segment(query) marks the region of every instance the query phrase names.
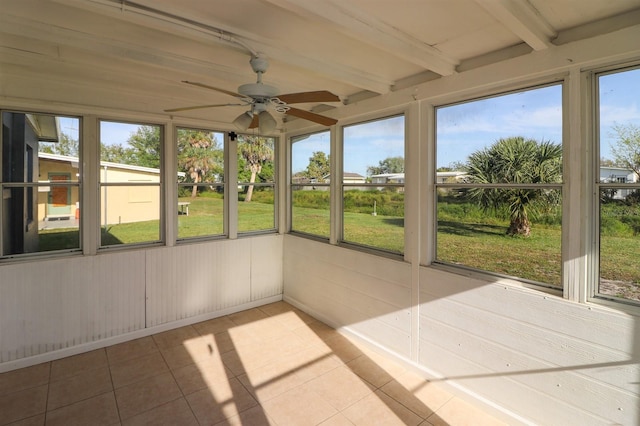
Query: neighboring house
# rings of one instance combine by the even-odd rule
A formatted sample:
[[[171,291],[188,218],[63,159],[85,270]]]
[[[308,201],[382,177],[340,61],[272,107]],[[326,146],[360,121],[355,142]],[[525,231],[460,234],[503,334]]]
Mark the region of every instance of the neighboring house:
[[[436,172],[436,183],[462,183],[466,177],[467,173],[463,171],[442,171],[440,172]]]
[[[366,178],[363,176],[357,173],[349,172],[344,172],[343,175],[343,183],[348,184],[362,184],[366,182]],[[328,174],[322,177],[326,183],[330,183],[330,174]]]
[[[148,186],[103,186],[100,195],[101,224],[111,224],[135,222],[159,219],[160,211],[160,194],[156,187]],[[79,201],[77,187],[51,186],[39,186],[38,201],[38,221],[51,220],[67,217],[72,218],[80,215],[76,210]],[[124,183],[154,183],[160,181],[160,169],[108,162],[100,162],[100,182],[105,183],[113,182]],[[52,183],[56,181],[69,181],[78,179],[79,174],[78,165],[78,158],[54,154],[38,153],[39,163],[39,183]]]
[[[620,167],[616,167],[600,166],[600,182],[607,183],[634,183],[638,182],[638,176],[633,170]],[[621,200],[626,198],[635,189],[617,189],[611,198]]]
[[[371,183],[378,183],[385,184],[389,183],[398,184],[404,184],[405,180],[405,176],[404,173],[387,173],[383,174],[379,174],[370,176]]]

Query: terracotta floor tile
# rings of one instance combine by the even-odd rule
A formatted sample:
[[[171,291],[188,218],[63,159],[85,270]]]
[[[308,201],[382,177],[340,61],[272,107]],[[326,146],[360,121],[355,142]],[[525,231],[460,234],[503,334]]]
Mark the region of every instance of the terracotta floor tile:
[[[296,374],[302,378],[305,382],[314,379],[335,369],[344,365],[339,358],[330,351],[319,348],[312,347],[300,352],[281,359],[284,364],[290,366],[291,369],[295,369]]]
[[[337,410],[311,390],[304,387],[297,387],[262,404],[269,416],[279,425],[316,425],[328,419],[337,414]]]
[[[421,423],[423,419],[379,390],[347,408],[341,413],[357,426],[367,426],[375,424],[388,426],[399,425],[417,425]]]
[[[51,411],[47,413],[46,422],[47,426],[69,426],[76,425],[80,426],[91,425],[112,425],[119,422],[118,411],[113,392],[109,392],[104,394]]]
[[[213,425],[216,426],[272,426],[277,424],[267,415],[262,406],[256,406],[233,416]]]
[[[174,369],[193,364],[206,364],[212,362],[220,362],[220,358],[221,354],[212,335],[208,336],[200,336],[184,341],[182,345],[175,346],[168,348],[162,349],[161,352],[166,362],[170,369]]]
[[[403,392],[400,388],[404,389],[412,394],[424,405],[434,412],[441,408],[441,407],[454,396],[436,383],[432,383],[414,373],[408,371],[382,387],[383,391],[396,399],[400,397],[397,392],[401,393]]]
[[[189,406],[184,398],[180,398],[125,420],[122,422],[122,426],[198,426],[198,423]]]
[[[199,364],[200,365],[192,364],[172,371],[174,377],[184,395],[187,395],[203,389],[214,389],[220,381],[227,381],[231,378],[234,377],[225,366],[221,363]]]
[[[106,366],[98,369],[86,372],[61,380],[51,382],[48,396],[47,409],[51,410],[109,392],[113,390],[110,372]]]
[[[58,380],[88,371],[107,366],[108,362],[105,349],[102,349],[97,350],[53,361],[51,365],[51,380]]]
[[[427,419],[433,426],[507,426],[504,422],[499,421],[478,408],[456,397],[455,396]]]
[[[291,311],[285,312],[272,316],[271,318],[276,320],[289,330],[294,330],[304,326],[309,323],[316,321],[314,318],[300,311],[295,311]]]
[[[341,366],[311,381],[303,386],[309,387],[323,399],[339,411],[344,409],[362,399],[373,392],[373,388],[345,366]]]
[[[39,415],[38,415],[21,420],[10,424],[9,426],[44,426],[45,424],[45,419],[46,417],[44,413]]]
[[[257,309],[259,309],[269,316],[274,316],[282,314],[282,313],[291,312],[293,308],[290,304],[282,301],[276,302],[261,306]]]
[[[236,378],[232,378],[225,382],[222,381],[217,384],[214,389],[205,389],[186,396],[186,398],[198,421],[202,424],[214,424],[223,420],[234,416],[248,409],[258,405],[258,403]]]
[[[50,372],[50,363],[44,363],[0,374],[0,396],[10,393],[14,393],[18,391],[35,387],[48,383]]]
[[[219,333],[224,332],[237,325],[226,316],[223,316],[206,321],[198,323],[193,325],[194,329],[201,335],[207,335],[211,334],[214,335]]]
[[[345,364],[351,369],[351,370],[362,378],[378,388],[384,385],[395,378],[385,369],[373,360],[368,355],[363,355]]]
[[[196,329],[191,326],[186,326],[153,335],[152,337],[159,349],[164,349],[180,345],[186,340],[195,338],[199,336],[199,334]]]
[[[353,426],[353,423],[342,414],[340,413],[339,413],[324,421],[317,426]]]
[[[115,390],[115,393],[121,420],[127,419],[174,400],[183,396],[171,373],[164,373],[129,385]]]
[[[160,352],[156,352],[148,355],[133,359],[132,360],[113,364],[110,367],[114,388],[117,389],[135,382],[149,378],[169,371],[168,367]]]
[[[304,384],[305,380],[293,372],[288,371],[285,365],[275,363],[252,371],[247,374],[238,376],[238,378],[254,397],[262,402],[267,401],[288,391]]]
[[[239,325],[247,324],[256,321],[263,319],[268,318],[267,314],[257,308],[253,308],[228,315],[228,317],[234,324]]]
[[[45,412],[48,385],[43,385],[33,388],[27,389],[1,396],[0,399],[0,424],[5,424],[37,415]]]
[[[151,336],[146,337],[119,344],[107,348],[106,350],[108,359],[110,364],[126,361],[150,354],[158,351],[158,347],[156,346],[155,342]]]
[[[364,354],[363,352],[347,338],[341,335],[337,335],[327,339],[322,343],[325,345],[337,356],[338,356],[343,363],[347,363]]]

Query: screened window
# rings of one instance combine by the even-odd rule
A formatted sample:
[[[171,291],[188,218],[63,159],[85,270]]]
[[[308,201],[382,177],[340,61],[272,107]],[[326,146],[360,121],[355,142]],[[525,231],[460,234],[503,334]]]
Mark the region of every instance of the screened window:
[[[562,289],[561,273],[562,167],[562,85],[553,85],[437,108],[436,113],[436,126],[437,160],[436,177],[437,227],[436,262],[476,269]]]
[[[296,137],[292,140],[291,149],[291,229],[293,231],[319,236],[328,239],[330,234],[330,195],[329,186],[330,164],[330,131]]]
[[[342,241],[395,253],[404,253],[404,160],[405,132],[404,115],[343,127],[343,167],[342,174],[343,218]]]
[[[178,239],[224,235],[224,137],[222,133],[199,129],[177,128],[178,202]]]
[[[162,195],[161,186],[161,152],[162,128],[156,125],[124,123],[105,121],[100,121],[100,163],[99,168],[101,241],[101,247],[128,244],[136,244],[158,242],[162,240],[161,229]]]
[[[80,119],[36,113],[3,111],[2,116],[2,140],[0,186],[2,194],[0,254],[3,258],[32,253],[58,251],[80,250],[80,230],[79,226],[81,206],[80,193],[82,173],[79,158],[80,145],[79,136]]]
[[[238,169],[238,231],[242,233],[272,230],[275,228],[275,138],[252,135],[237,135]]]
[[[640,256],[640,114],[637,103],[640,98],[640,69],[636,68],[600,74],[597,78],[598,91],[599,145],[598,179],[597,192],[599,196],[599,276],[596,294],[603,297],[636,303],[640,303],[640,266],[637,260]]]

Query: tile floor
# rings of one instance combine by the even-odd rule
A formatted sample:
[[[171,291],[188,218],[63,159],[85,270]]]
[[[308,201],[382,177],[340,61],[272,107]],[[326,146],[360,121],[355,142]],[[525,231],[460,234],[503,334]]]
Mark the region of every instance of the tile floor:
[[[284,302],[279,302],[83,354],[6,373],[0,375],[0,425],[252,425],[475,425],[498,425],[502,423],[394,363],[346,338],[331,328]]]

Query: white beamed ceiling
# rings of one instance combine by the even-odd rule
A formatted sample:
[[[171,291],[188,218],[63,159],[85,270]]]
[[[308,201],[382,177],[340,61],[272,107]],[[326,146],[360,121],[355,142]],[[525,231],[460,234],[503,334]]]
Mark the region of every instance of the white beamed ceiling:
[[[568,31],[586,37],[635,22],[640,15],[640,0],[214,0],[135,0],[0,0],[0,95],[5,101],[34,99],[39,101],[132,111],[169,116],[162,110],[184,106],[235,102],[234,97],[183,84],[182,80],[196,81],[235,92],[240,84],[256,82],[248,62],[252,51],[267,54],[271,64],[263,82],[279,87],[281,93],[328,89],[340,96],[344,103],[390,92],[397,88],[466,71],[473,64],[555,48],[554,41]],[[242,106],[175,112],[174,117],[205,119],[229,124],[242,110]],[[241,43],[220,40],[216,35],[220,31]],[[300,105],[301,109],[313,109],[318,105]],[[482,61],[469,61],[479,57],[489,58]]]

